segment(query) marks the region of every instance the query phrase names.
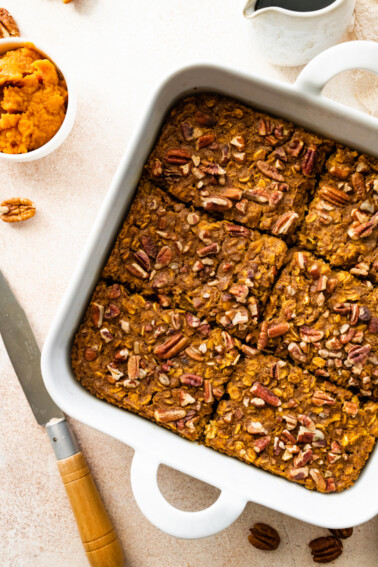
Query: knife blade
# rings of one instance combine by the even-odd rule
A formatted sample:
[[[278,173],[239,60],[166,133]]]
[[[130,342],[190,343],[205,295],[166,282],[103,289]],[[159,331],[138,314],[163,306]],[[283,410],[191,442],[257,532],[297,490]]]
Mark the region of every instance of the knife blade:
[[[73,510],[87,557],[92,567],[121,567],[124,563],[123,551],[111,521],[104,506],[84,457],[78,448],[76,442],[69,429],[64,414],[51,398],[44,384],[40,366],[40,351],[31,327],[24,311],[12,291],[0,269],[0,333],[11,362],[38,424],[45,426],[56,456],[60,473]]]
[[[36,419],[40,425],[46,425],[50,420],[55,418],[59,419],[64,417],[63,413],[50,397],[44,384],[40,368],[40,350],[24,310],[18,302],[0,270],[0,333],[14,369]]]

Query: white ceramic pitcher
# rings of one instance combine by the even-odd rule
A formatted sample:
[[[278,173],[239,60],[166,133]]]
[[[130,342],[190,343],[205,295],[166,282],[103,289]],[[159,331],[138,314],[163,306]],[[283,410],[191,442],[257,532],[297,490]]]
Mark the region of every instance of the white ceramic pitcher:
[[[356,0],[336,0],[326,7],[320,10],[309,12],[302,12],[292,11],[273,6],[255,11],[256,0],[248,0],[244,10],[244,16],[249,19],[252,25],[252,35],[254,47],[261,55],[273,64],[284,66],[295,66],[305,64],[322,51],[337,43],[347,28],[351,20]]]

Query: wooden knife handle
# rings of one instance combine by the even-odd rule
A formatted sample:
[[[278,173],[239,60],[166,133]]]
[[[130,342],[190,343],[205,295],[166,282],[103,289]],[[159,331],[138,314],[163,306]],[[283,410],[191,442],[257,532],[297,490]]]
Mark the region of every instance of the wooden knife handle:
[[[125,563],[122,549],[114,528],[105,508],[85,459],[80,451],[71,456],[57,462],[59,470],[74,512],[80,535],[89,562],[92,567],[122,567]]]

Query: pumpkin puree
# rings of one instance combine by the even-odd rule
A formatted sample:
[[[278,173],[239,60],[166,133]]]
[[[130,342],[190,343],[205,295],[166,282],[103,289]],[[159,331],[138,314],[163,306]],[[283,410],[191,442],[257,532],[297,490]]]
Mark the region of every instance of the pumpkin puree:
[[[45,144],[56,134],[63,122],[65,115],[68,96],[65,81],[59,76],[55,65],[32,48],[25,47],[7,51],[0,59],[0,151],[5,153],[14,154],[24,153],[38,148]]]

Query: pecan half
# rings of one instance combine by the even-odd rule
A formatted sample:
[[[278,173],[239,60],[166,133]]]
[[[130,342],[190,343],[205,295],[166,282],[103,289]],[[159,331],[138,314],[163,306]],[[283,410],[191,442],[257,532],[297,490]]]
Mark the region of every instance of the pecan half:
[[[140,361],[141,357],[136,355],[131,355],[128,361],[127,370],[129,379],[134,380],[134,379],[138,379],[140,376]]]
[[[340,539],[346,539],[352,536],[353,532],[353,527],[349,528],[339,529],[329,529],[330,532],[336,537]]]
[[[289,472],[289,476],[288,474],[289,479],[294,480],[302,480],[308,477],[309,471],[308,467],[304,466],[306,467],[297,468],[293,467]]]
[[[303,467],[311,461],[313,457],[313,452],[311,448],[305,451],[300,451],[296,456],[293,461],[293,463],[294,467],[298,468],[299,467]]]
[[[315,483],[317,489],[321,491],[325,491],[326,487],[326,482],[324,478],[318,469],[313,468],[309,470],[310,477],[311,476]]]
[[[215,135],[211,133],[207,134],[205,134],[199,137],[197,141],[197,149],[201,149],[206,147],[212,144],[215,140]]]
[[[149,271],[151,267],[151,263],[149,258],[147,254],[142,250],[138,250],[135,254],[134,252],[134,257],[136,260],[144,270]]]
[[[284,335],[285,334],[289,331],[290,327],[289,323],[285,322],[281,322],[283,323],[278,323],[270,326],[267,331],[267,334],[269,338],[273,338]]]
[[[348,359],[355,365],[360,364],[364,365],[370,353],[371,349],[371,345],[367,344],[362,346],[358,345],[354,346],[349,352],[348,355]]]
[[[198,124],[202,126],[211,127],[215,126],[217,122],[217,120],[214,115],[210,113],[206,113],[200,110],[198,110],[195,115],[195,119]]]
[[[269,436],[263,436],[255,441],[254,444],[254,448],[255,452],[259,454],[267,448],[271,440],[271,437]]]
[[[344,206],[350,202],[350,198],[347,194],[340,190],[332,186],[328,185],[323,185],[321,190],[319,192],[320,197],[334,205],[339,206]]]
[[[264,174],[266,176],[276,181],[282,182],[286,181],[282,174],[278,171],[279,170],[267,162],[260,160],[256,161],[256,165],[260,172]]]
[[[268,525],[264,523],[256,523],[252,529],[250,529],[250,534],[248,537],[249,542],[256,548],[262,550],[269,551],[276,550],[280,543],[280,537],[278,533],[275,529]]]
[[[365,184],[365,180],[364,176],[360,173],[357,172],[352,174],[351,179],[352,185],[358,196],[358,197],[363,199],[365,196],[366,189]]]
[[[197,249],[197,254],[201,257],[207,257],[205,256],[213,255],[218,253],[220,248],[218,243],[214,242],[198,250]]]
[[[211,384],[210,380],[204,380],[204,402],[207,403],[212,403],[214,400],[212,388],[212,384]]]
[[[11,198],[2,202],[0,206],[0,218],[5,222],[11,223],[24,221],[34,216],[36,212],[36,207],[34,203],[28,199],[24,198],[20,198]]]
[[[329,405],[335,405],[336,401],[333,397],[324,392],[320,390],[316,390],[313,395],[312,397],[312,401],[314,405],[318,406]]]
[[[189,347],[185,349],[185,353],[192,359],[197,361],[200,362],[204,361],[204,355],[197,350],[197,349],[192,346],[189,346]]]
[[[351,239],[356,240],[360,238],[365,238],[369,237],[372,233],[374,228],[374,224],[371,220],[367,222],[359,225],[355,227],[351,227],[348,231],[348,235]]]
[[[126,264],[125,267],[128,272],[132,275],[140,279],[147,279],[149,276],[148,272],[145,271],[140,265],[136,263],[131,263],[133,264]]]
[[[291,356],[295,359],[303,363],[307,362],[307,357],[298,344],[294,342],[292,342],[288,345],[287,349]]]
[[[267,134],[271,134],[273,130],[273,126],[271,124],[269,120],[265,120],[261,118],[259,120],[258,129],[258,133],[262,136],[266,136]]]
[[[244,426],[247,432],[251,434],[265,434],[268,432],[267,431],[261,422],[250,419],[244,424]]]
[[[351,416],[354,417],[358,414],[359,406],[359,404],[354,402],[345,401],[343,405],[343,409],[344,413],[346,413]]]
[[[250,234],[250,230],[247,228],[243,226],[239,225],[226,225],[226,229],[230,234],[232,236],[249,238]]]
[[[181,391],[180,392],[180,405],[183,407],[192,404],[196,401],[187,391],[183,390]]]
[[[339,313],[345,315],[349,313],[351,309],[351,304],[349,303],[337,303],[333,306],[333,310],[337,313]]]
[[[244,194],[247,199],[258,203],[263,204],[268,203],[270,198],[270,193],[264,189],[259,187],[255,187],[257,188],[247,190]]]
[[[157,246],[156,245],[152,238],[146,235],[142,235],[141,238],[141,243],[143,247],[144,250],[150,258],[154,259],[156,256],[158,252]]]
[[[155,347],[154,352],[159,358],[164,359],[168,359],[176,355],[184,349],[188,345],[189,339],[180,332],[174,335],[167,340],[162,344]]]
[[[196,387],[201,386],[203,382],[203,378],[200,376],[194,374],[190,374],[188,373],[186,374],[182,374],[180,377],[180,381],[182,384],[191,386]]]
[[[164,158],[166,162],[172,164],[183,165],[191,161],[191,153],[186,150],[179,148],[172,148],[165,154]]]
[[[320,537],[313,540],[309,544],[314,562],[323,563],[328,563],[333,561],[338,558],[341,554],[343,550],[343,546],[341,541],[338,538],[331,536],[327,537]]]
[[[251,358],[258,355],[256,354],[259,354],[259,349],[251,347],[247,345],[243,344],[241,348],[242,351],[245,355],[246,356]]]
[[[226,189],[222,195],[226,198],[236,201],[240,201],[243,195],[243,191],[240,189],[232,187]]]
[[[362,321],[366,322],[370,321],[370,320],[372,316],[371,311],[365,306],[360,306],[359,309],[359,319]]]
[[[102,326],[103,319],[104,313],[104,306],[95,302],[91,304],[91,309],[90,307],[91,313],[91,317],[94,325],[99,328]]]
[[[228,210],[232,207],[232,201],[220,195],[218,196],[213,196],[203,199],[203,205],[204,209],[210,212],[220,212]]]
[[[302,171],[304,175],[309,176],[312,174],[316,164],[317,158],[317,150],[315,146],[309,146],[307,149],[302,162],[301,167]]]
[[[180,408],[169,408],[167,409],[159,409],[155,410],[154,414],[155,420],[159,422],[166,423],[179,420],[186,416],[186,411]]]
[[[350,309],[350,324],[353,326],[357,324],[359,319],[359,315],[360,309],[358,304],[357,303],[355,304],[351,304]]]
[[[169,265],[172,260],[173,254],[171,248],[168,246],[163,246],[159,252],[156,258],[155,268],[160,269]]]
[[[0,38],[15,37],[20,37],[20,32],[18,27],[14,19],[10,13],[4,8],[0,8]]]
[[[299,217],[297,213],[293,211],[289,211],[281,215],[277,220],[271,232],[275,235],[284,234],[288,234],[291,229],[293,228],[296,221]]]
[[[268,340],[268,332],[267,334],[268,328],[268,322],[264,321],[263,321],[261,325],[261,327],[257,343],[257,349],[261,350],[265,348],[267,346]]]
[[[300,335],[302,340],[307,343],[312,343],[320,341],[324,336],[324,332],[320,330],[317,330],[305,325],[303,325],[300,329]]]
[[[267,388],[262,384],[256,380],[251,388],[251,393],[255,394],[255,396],[260,398],[270,405],[274,407],[278,407],[281,405],[281,401],[278,396],[275,395],[272,391]]]

